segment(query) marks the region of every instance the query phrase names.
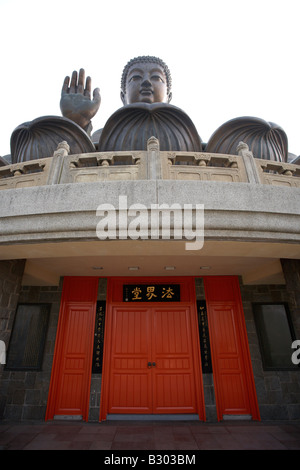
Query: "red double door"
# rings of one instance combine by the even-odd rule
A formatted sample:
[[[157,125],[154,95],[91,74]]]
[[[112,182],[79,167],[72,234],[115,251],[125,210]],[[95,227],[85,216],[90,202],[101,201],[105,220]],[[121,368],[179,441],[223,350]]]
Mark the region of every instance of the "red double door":
[[[201,420],[205,419],[197,315],[195,304],[195,286],[192,278],[147,278],[134,279],[114,278],[108,282],[104,360],[101,396],[100,419],[106,419],[108,414],[197,414]],[[177,284],[180,288],[180,301],[167,303],[159,302],[123,302],[123,285],[135,283],[144,285]]]
[[[195,371],[200,368],[199,356],[195,339],[195,326],[192,330],[191,310],[189,306],[173,306],[139,307],[135,305],[131,307],[112,307],[112,325],[109,358],[109,370],[107,374],[109,389],[107,400],[103,399],[103,405],[109,413],[156,414],[166,414],[199,413],[203,419],[203,410],[200,406],[201,396],[201,388],[197,387]]]

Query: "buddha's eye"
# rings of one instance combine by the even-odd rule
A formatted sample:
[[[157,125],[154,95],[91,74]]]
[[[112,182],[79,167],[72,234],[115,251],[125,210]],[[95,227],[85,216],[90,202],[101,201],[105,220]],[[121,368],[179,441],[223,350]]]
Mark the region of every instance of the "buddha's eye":
[[[158,75],[152,75],[151,78],[152,79],[156,81],[160,81],[160,82],[164,83],[164,81],[162,77]]]
[[[129,82],[139,80],[143,79],[142,78],[140,75],[137,74],[133,75],[131,78],[130,76]]]

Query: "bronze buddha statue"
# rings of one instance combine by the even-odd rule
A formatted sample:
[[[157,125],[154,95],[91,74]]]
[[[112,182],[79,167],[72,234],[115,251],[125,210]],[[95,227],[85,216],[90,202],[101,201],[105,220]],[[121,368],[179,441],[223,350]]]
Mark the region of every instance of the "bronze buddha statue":
[[[172,83],[169,67],[161,59],[151,56],[140,56],[129,61],[124,68],[121,80],[121,100],[124,107],[116,111],[108,120],[104,128],[94,133],[92,139],[99,151],[146,150],[147,140],[154,135],[159,139],[161,150],[185,151],[202,151],[201,140],[194,125],[188,116],[180,109],[169,104],[172,97],[171,87]],[[66,76],[63,86],[60,105],[63,116],[73,120],[88,132],[91,127],[91,120],[98,110],[101,99],[98,87],[93,91],[93,99],[86,99],[91,96],[91,80],[88,76],[85,83],[85,71],[81,69],[78,74],[74,71],[71,78]]]
[[[85,78],[85,71],[73,72],[71,78],[67,75],[63,83],[60,106],[63,117],[45,116],[17,127],[13,133],[11,139],[12,163],[51,156],[59,143],[64,140],[68,142],[71,154],[101,151],[146,150],[147,140],[153,136],[158,138],[161,150],[196,152],[206,151],[213,153],[236,153],[237,144],[241,141],[246,142],[256,158],[261,158],[280,161],[287,161],[287,137],[283,130],[275,124],[253,117],[236,118],[225,123],[213,133],[206,146],[202,142],[193,123],[184,111],[170,104],[172,97],[172,82],[169,68],[160,58],[149,56],[139,56],[129,61],[123,69],[121,81],[121,99],[123,106],[110,117],[103,128],[93,133],[91,121],[99,109],[101,100],[99,87],[92,90],[90,77]]]

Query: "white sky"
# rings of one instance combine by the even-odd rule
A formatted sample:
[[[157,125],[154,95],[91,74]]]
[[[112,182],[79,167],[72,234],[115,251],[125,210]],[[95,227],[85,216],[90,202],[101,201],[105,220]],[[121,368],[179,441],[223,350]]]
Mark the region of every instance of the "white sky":
[[[279,124],[287,133],[290,153],[300,155],[300,98],[299,94],[300,72],[299,0],[153,0],[145,2],[141,0],[0,0],[0,17],[1,71],[0,75],[1,107],[0,155],[10,154],[10,136],[15,127],[24,122],[46,115],[61,115],[59,105],[62,84],[65,76],[82,67],[92,78],[92,87],[100,87],[102,100],[101,107],[93,121],[93,130],[101,128],[112,113],[122,105],[119,95],[121,73],[128,60],[139,55],[155,55],[161,57],[169,66],[172,76],[173,105],[180,107],[191,117],[204,143],[218,127],[230,119],[241,116],[253,116]]]

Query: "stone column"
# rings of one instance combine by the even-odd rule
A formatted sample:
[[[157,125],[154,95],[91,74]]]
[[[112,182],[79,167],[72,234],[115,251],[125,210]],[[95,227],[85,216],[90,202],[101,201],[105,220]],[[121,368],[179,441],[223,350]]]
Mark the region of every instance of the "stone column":
[[[162,174],[160,154],[160,146],[159,141],[156,137],[152,137],[148,139],[147,144],[147,161],[148,159],[147,168],[147,174],[148,179],[153,180],[157,180],[162,178]]]
[[[7,350],[7,348],[11,334],[15,314],[21,287],[21,283],[25,265],[25,260],[1,260],[0,263],[0,340],[4,341]],[[6,382],[3,376],[4,365],[0,365],[0,420],[3,415],[6,401],[6,391],[5,393]]]

